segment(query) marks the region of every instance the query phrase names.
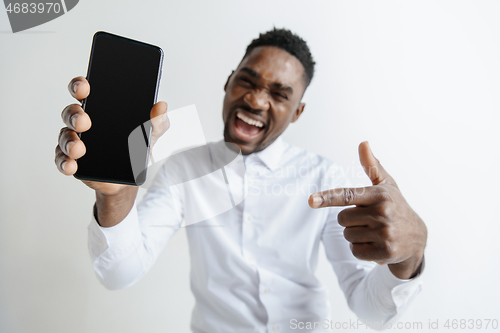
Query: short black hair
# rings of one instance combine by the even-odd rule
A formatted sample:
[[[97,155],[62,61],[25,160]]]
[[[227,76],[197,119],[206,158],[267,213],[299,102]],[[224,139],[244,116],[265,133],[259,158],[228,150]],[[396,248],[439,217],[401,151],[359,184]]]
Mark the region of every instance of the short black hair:
[[[261,46],[274,46],[282,49],[294,56],[301,62],[305,70],[304,77],[306,89],[313,78],[315,63],[313,59],[309,48],[306,42],[302,38],[288,30],[283,28],[277,30],[274,26],[273,30],[262,33],[248,45],[243,59],[255,48]]]

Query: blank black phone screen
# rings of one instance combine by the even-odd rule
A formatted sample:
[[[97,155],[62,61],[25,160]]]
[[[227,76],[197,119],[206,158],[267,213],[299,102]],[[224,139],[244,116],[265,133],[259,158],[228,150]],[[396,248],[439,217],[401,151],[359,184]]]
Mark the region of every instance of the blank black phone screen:
[[[87,76],[90,87],[90,94],[83,102],[83,108],[90,117],[92,124],[89,130],[79,135],[86,147],[86,152],[83,157],[77,160],[78,168],[75,177],[79,179],[118,183],[133,185],[140,185],[145,181],[149,152],[150,133],[152,129],[149,121],[151,109],[156,102],[163,58],[163,52],[159,47],[104,32],[98,32],[94,35]],[[140,128],[142,144],[135,144],[133,153],[131,150],[130,137],[132,132],[136,130]],[[132,165],[143,167],[140,173],[134,172]]]

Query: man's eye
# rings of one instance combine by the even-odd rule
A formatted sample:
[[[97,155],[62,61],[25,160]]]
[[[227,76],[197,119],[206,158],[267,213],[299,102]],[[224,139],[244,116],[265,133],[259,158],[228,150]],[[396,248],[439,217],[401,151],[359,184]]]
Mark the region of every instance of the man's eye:
[[[283,99],[288,99],[287,95],[283,94],[284,93],[275,92],[274,95],[279,97]]]
[[[244,77],[240,77],[240,81],[242,81],[249,84],[253,84],[252,83],[248,78]]]

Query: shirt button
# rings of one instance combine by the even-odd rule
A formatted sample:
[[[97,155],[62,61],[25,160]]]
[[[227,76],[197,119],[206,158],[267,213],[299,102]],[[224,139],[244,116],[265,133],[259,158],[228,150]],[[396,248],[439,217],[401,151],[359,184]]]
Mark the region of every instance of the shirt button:
[[[247,221],[249,221],[249,222],[253,220],[253,216],[252,215],[248,215],[247,217]]]
[[[267,288],[266,287],[263,291],[264,295],[265,294],[269,293],[270,290]]]
[[[277,325],[273,325],[272,328],[273,331],[278,331],[279,327]]]

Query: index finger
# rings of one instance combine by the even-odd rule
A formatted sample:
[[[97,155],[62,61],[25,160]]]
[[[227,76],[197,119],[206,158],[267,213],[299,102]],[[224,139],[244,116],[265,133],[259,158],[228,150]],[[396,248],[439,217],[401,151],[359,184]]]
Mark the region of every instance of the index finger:
[[[338,188],[315,193],[309,197],[309,204],[311,208],[316,208],[331,207],[357,205],[358,206],[367,206],[378,202],[384,199],[386,196],[380,189],[375,186],[367,186],[369,187],[351,188]]]
[[[68,89],[71,95],[79,101],[83,100],[83,99],[87,98],[90,92],[90,85],[86,79],[82,76],[79,76],[74,78],[70,81],[68,85]]]

